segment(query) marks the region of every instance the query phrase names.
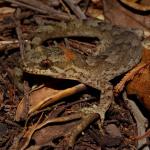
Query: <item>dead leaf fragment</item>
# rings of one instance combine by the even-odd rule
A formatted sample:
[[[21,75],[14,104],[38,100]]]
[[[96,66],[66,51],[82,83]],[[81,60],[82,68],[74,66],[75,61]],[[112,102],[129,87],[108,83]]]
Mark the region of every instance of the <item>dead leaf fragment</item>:
[[[29,98],[30,107],[29,105],[29,112],[33,107],[37,107],[36,106],[41,104],[43,100],[44,101],[47,97],[51,97],[50,96],[55,94],[59,91],[46,87],[42,87],[36,90],[31,91]],[[17,121],[21,121],[19,120],[25,119],[23,114],[24,114],[25,107],[25,103],[23,99],[22,99],[17,108],[15,119]]]
[[[125,27],[132,28],[142,29],[144,32],[145,36],[149,36],[150,34],[150,14],[146,15],[143,15],[133,12],[130,10],[126,8],[117,1],[115,0],[103,0],[104,6],[104,14],[105,18],[113,24]]]
[[[136,3],[136,0],[135,2],[133,1],[134,2],[127,0],[120,0],[121,2],[132,8],[142,11],[149,11],[150,10],[150,6]]]
[[[0,13],[1,15],[5,14],[9,14],[10,13],[11,14],[15,12],[15,9],[14,9],[10,7],[1,7],[0,9]]]
[[[130,95],[137,95],[137,96],[139,100],[148,111],[150,111],[150,49],[144,48],[143,51],[142,59],[140,63],[123,77],[123,79],[115,86],[114,91],[116,94],[116,95],[123,90],[124,87],[126,83],[130,80],[132,80],[127,86],[127,93]],[[148,40],[145,41],[146,48],[149,43],[148,44]]]
[[[91,7],[90,6],[87,10],[86,15],[90,16],[91,17],[96,18],[100,20],[104,20],[104,15],[102,10]]]
[[[86,86],[84,84],[80,84],[73,87],[63,90],[57,90],[47,87],[42,87],[35,90],[31,91],[29,98],[29,103],[30,103],[28,115],[29,115],[34,112],[58,101],[65,97],[69,96],[84,90],[86,89]],[[15,119],[17,121],[24,120],[25,118],[24,114],[25,108],[24,100],[22,99],[17,108]]]
[[[145,48],[143,52],[142,60],[141,63],[148,63],[149,65],[140,72],[140,74],[137,74],[132,81],[128,84],[127,89],[128,94],[133,94],[138,96],[139,98],[139,100],[144,106],[148,111],[150,111],[150,50]]]

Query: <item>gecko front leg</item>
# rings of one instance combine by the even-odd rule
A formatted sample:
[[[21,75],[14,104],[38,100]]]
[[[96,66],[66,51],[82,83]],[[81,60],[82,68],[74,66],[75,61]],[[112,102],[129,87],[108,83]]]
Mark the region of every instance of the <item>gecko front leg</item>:
[[[109,83],[111,82],[104,81],[106,82],[101,82],[99,85],[100,90],[101,88],[100,99],[100,103],[97,105],[92,105],[92,106],[87,108],[87,107],[82,109],[82,111],[84,111],[86,113],[98,113],[100,115],[101,121],[102,126],[105,118],[105,115],[107,111],[112,103],[114,99],[113,92],[113,86]]]

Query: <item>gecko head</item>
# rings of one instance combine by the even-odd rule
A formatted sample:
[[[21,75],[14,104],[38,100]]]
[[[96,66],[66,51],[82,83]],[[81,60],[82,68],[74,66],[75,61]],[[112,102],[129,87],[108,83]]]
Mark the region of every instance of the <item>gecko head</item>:
[[[29,49],[29,47],[25,49],[24,58],[23,62],[24,66],[23,68],[25,72],[32,74],[46,75],[58,77],[63,77],[63,74],[65,74],[65,68],[67,68],[67,66],[71,65],[75,58],[75,54],[72,51],[62,47],[53,47],[49,48],[42,46],[32,47],[31,49],[31,44]]]

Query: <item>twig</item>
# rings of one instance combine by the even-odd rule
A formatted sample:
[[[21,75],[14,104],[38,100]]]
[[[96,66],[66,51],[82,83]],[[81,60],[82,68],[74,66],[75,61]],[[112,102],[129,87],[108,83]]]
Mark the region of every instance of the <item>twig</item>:
[[[150,129],[149,129],[142,135],[133,137],[133,140],[140,140],[144,138],[150,137]]]
[[[36,8],[27,4],[22,3],[18,1],[12,0],[5,0],[5,1],[16,4],[16,5],[28,8],[32,10],[37,11],[41,13],[46,14],[47,12],[43,10],[41,10],[38,8]]]
[[[26,132],[24,136],[27,136],[27,138],[25,142],[21,148],[20,149],[20,150],[24,150],[28,145],[33,134],[36,130],[38,126],[40,121],[41,121],[43,114],[44,113],[42,113],[37,122],[37,123],[34,124],[31,129]],[[23,134],[25,131],[24,129]]]
[[[134,68],[124,76],[120,82],[114,87],[114,91],[117,96],[118,94],[118,93],[122,91],[125,85],[125,83],[126,83],[134,78],[136,74],[140,73],[140,71],[149,65],[150,65],[150,62],[146,62],[148,63],[143,63],[145,64],[142,63],[137,66]]]
[[[20,51],[21,57],[23,61],[24,56],[23,58],[24,54],[24,42],[22,34],[20,22],[19,18],[21,11],[19,8],[16,10],[15,18],[16,16],[16,22],[15,20],[16,24],[16,30],[19,41]]]
[[[29,110],[29,114],[30,114],[36,111],[37,110],[38,110],[44,107],[54,103],[57,102],[63,98],[70,96],[76,93],[78,93],[82,91],[87,89],[86,85],[82,84],[79,84],[79,85],[66,89],[62,91],[61,91],[55,95],[54,95],[50,97],[49,97],[43,101],[42,101],[37,105],[33,107]]]
[[[73,0],[64,0],[64,1],[70,8],[75,14],[78,18],[84,20],[82,19],[86,19],[86,18],[85,14],[81,11],[80,7],[75,4],[74,4]]]
[[[80,114],[72,114],[74,115],[70,115],[62,117],[47,119],[41,123],[39,123],[39,120],[42,120],[40,119],[39,118],[38,122],[33,125],[26,133],[23,138],[27,139],[26,140],[23,145],[22,144],[21,150],[24,150],[28,145],[32,137],[32,136],[34,133],[36,131],[49,124],[54,123],[60,123],[76,120],[81,119],[82,115]]]
[[[0,52],[4,51],[8,51],[14,49],[19,48],[19,44],[18,40],[13,40],[15,41],[11,40],[13,41],[0,41]]]
[[[48,14],[50,18],[51,17],[52,19],[61,20],[69,20],[70,18],[67,14],[62,12],[58,11],[51,7],[49,7],[46,5],[38,1],[38,4],[37,1],[33,0],[32,1],[28,1],[20,0],[20,3],[19,1],[11,0],[5,0],[5,1],[16,4],[19,6],[22,6],[29,9],[39,12],[43,14]]]

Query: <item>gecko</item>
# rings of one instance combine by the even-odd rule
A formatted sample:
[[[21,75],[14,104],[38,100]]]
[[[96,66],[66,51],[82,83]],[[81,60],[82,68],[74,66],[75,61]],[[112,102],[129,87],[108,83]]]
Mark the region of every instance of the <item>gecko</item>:
[[[49,25],[46,25],[38,27],[30,41],[26,42],[24,55],[23,62],[23,68],[24,72],[31,74],[38,75],[49,76],[53,78],[76,80],[87,85],[100,90],[100,101],[98,105],[91,106],[88,111],[100,114],[101,120],[104,120],[106,111],[108,110],[111,104],[114,99],[113,91],[113,87],[110,81],[116,77],[132,69],[135,65],[139,63],[141,56],[142,47],[140,37],[132,30],[117,26],[112,25],[108,23],[102,22],[97,22],[71,21],[69,22],[53,23]],[[94,38],[98,41],[96,45],[97,46],[97,50],[88,55],[85,55],[73,49],[69,49],[69,54],[72,55],[68,58],[67,54],[63,49],[59,47],[55,48],[50,48],[46,47],[43,43],[48,40],[53,40],[59,38],[74,38],[72,37],[89,38]],[[44,61],[47,62],[47,66],[42,65]]]

